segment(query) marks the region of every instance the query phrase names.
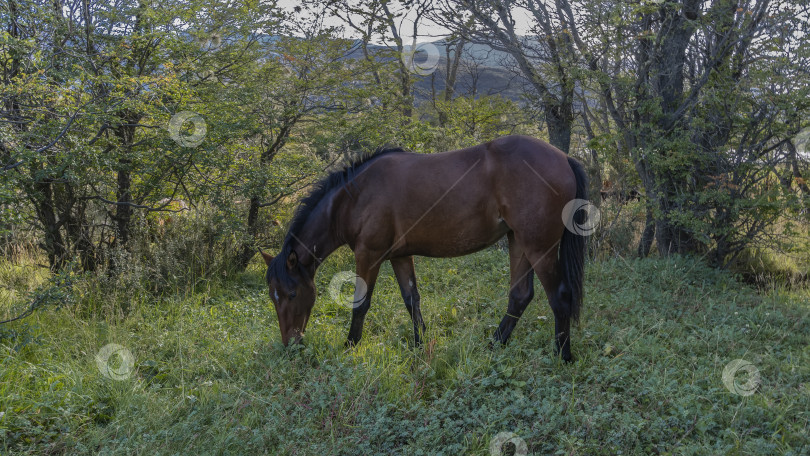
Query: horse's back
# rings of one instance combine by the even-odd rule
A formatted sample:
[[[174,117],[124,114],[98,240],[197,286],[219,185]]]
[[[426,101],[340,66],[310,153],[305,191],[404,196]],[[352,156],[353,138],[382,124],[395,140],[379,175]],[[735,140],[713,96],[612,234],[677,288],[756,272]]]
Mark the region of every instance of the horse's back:
[[[521,135],[512,135],[498,138],[483,145],[488,149],[492,159],[500,163],[506,168],[513,167],[517,165],[537,167],[537,171],[544,170],[560,172],[569,168],[566,154],[550,144],[537,138]]]
[[[486,171],[491,172],[501,170],[508,172],[518,165],[537,167],[541,169],[565,173],[569,169],[566,154],[544,141],[530,136],[520,135],[510,135],[497,138],[488,142],[465,148],[431,154],[403,153],[386,155],[378,160],[378,172],[382,172],[383,176],[388,175],[381,167],[400,174],[406,174],[410,177],[430,177],[442,175],[443,177],[467,175],[480,176]]]
[[[459,204],[482,204],[483,200],[494,198],[502,204],[509,204],[517,199],[535,200],[539,198],[548,201],[563,198],[567,202],[575,197],[576,180],[564,152],[543,141],[529,136],[513,135],[498,138],[489,142],[466,148],[433,154],[400,153],[383,156],[374,162],[367,173],[368,184],[379,192],[417,200],[435,200],[439,198],[457,200]]]

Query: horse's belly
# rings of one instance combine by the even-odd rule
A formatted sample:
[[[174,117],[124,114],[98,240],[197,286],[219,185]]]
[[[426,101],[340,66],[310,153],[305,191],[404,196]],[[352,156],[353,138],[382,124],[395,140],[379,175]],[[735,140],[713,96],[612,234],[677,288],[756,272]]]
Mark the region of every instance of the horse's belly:
[[[451,257],[467,255],[476,252],[493,244],[503,237],[510,229],[500,217],[492,220],[467,220],[454,223],[446,223],[426,224],[420,227],[416,226],[408,234],[398,236],[401,240],[394,250],[398,255],[415,255],[433,257]]]

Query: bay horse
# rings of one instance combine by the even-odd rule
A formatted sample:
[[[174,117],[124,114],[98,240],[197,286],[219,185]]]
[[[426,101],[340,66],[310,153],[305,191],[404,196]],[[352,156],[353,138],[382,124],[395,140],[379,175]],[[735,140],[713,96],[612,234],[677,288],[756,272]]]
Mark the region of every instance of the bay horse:
[[[397,148],[382,149],[323,179],[298,206],[278,256],[261,252],[267,265],[266,280],[277,314],[283,344],[301,341],[316,299],[315,272],[324,259],[341,245],[348,245],[354,252],[356,263],[356,283],[353,310],[347,345],[358,344],[381,264],[390,261],[406,307],[413,321],[415,344],[419,346],[424,327],[412,256],[453,257],[476,252],[507,236],[511,279],[507,311],[494,334],[494,340],[505,344],[534,294],[533,277],[536,273],[544,289],[555,318],[556,354],[570,362],[570,322],[578,320],[582,301],[585,241],[583,234],[566,228],[563,209],[572,199],[587,200],[587,176],[581,164],[546,142],[527,136],[506,136],[473,147],[434,154],[416,154]]]

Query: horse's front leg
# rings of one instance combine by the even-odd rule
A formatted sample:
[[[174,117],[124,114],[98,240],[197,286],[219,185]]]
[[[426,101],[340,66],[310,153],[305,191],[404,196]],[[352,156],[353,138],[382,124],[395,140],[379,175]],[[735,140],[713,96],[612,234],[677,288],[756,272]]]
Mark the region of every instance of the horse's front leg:
[[[418,346],[421,344],[421,337],[426,329],[421,313],[420,304],[420,296],[417,287],[412,255],[407,257],[395,258],[390,260],[406,307],[412,319],[413,324],[415,345]]]
[[[356,251],[356,277],[355,293],[353,304],[352,319],[347,339],[346,346],[356,345],[360,341],[365,317],[370,307],[372,294],[378,275],[381,261],[370,260],[370,255],[366,254],[358,254]]]

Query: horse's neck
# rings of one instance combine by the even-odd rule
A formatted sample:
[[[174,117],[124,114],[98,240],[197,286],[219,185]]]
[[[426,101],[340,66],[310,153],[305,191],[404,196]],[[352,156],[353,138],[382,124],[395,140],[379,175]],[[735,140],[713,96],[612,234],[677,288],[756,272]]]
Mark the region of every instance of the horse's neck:
[[[324,260],[339,247],[346,243],[340,230],[339,220],[334,217],[336,213],[334,203],[325,202],[310,214],[304,229],[297,237],[298,243],[303,251],[297,253],[305,259],[303,264],[312,266],[313,271]]]

